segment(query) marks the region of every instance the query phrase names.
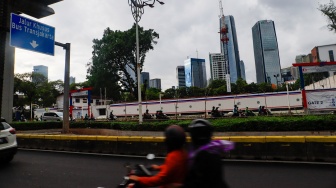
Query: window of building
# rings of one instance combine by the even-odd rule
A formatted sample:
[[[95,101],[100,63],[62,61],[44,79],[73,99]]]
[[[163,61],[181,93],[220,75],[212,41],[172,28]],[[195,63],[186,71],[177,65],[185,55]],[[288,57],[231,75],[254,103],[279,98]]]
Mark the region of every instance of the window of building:
[[[80,103],[80,99],[78,98],[76,98],[75,101],[75,103]]]
[[[106,115],[106,109],[99,109],[99,114],[100,116],[105,115]]]
[[[83,98],[83,103],[87,103],[87,98]]]
[[[328,53],[329,51],[329,58],[331,62],[334,62],[334,55],[333,50],[329,50]]]

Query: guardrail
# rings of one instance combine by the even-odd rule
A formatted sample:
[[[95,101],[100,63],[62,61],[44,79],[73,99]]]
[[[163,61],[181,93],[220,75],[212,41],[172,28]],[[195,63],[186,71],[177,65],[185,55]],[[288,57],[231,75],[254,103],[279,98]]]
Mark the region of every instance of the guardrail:
[[[225,136],[221,137],[213,137],[216,139],[229,140],[235,142],[235,149],[229,152],[223,157],[229,159],[249,159],[272,160],[312,161],[336,162],[336,136]],[[164,137],[125,136],[104,136],[82,135],[52,135],[30,134],[17,134],[17,140],[20,148],[67,151],[80,152],[84,152],[133,155],[144,155],[148,153],[153,153],[158,156],[166,156],[166,150],[164,142]],[[186,147],[190,144],[190,138],[188,137],[188,143]]]

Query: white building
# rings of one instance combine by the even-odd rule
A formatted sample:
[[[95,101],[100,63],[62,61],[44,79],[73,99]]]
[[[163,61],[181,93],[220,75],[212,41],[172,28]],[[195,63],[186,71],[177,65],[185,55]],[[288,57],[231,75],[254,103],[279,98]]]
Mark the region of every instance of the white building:
[[[226,80],[226,75],[229,74],[229,68],[227,64],[224,59],[224,54],[220,53],[210,53],[209,55],[210,65],[211,79],[214,80]]]
[[[313,62],[335,62],[335,56],[336,48],[336,44],[328,44],[330,45],[326,45],[318,46],[314,47],[311,51],[312,56],[313,60]],[[336,74],[336,71],[329,71],[329,76],[332,76]]]
[[[107,100],[95,97],[91,97],[91,101],[88,101],[88,96],[75,96],[77,97],[72,97],[73,113],[72,111],[73,117],[73,118],[78,119],[79,119],[83,116],[84,117],[87,113],[89,116],[88,109],[88,102],[90,102],[90,114],[92,113],[93,117],[97,119],[105,119],[109,114],[110,113],[109,108],[110,100]],[[58,109],[58,111],[62,111],[63,109],[63,101],[64,95],[62,94],[57,97],[56,102],[55,109]],[[70,104],[70,100],[69,98],[69,102]]]

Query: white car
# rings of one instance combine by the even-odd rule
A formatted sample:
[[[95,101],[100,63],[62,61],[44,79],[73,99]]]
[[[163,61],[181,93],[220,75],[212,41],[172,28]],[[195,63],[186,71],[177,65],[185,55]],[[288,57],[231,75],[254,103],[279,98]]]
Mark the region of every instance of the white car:
[[[63,113],[61,112],[44,112],[42,116],[42,121],[63,121]]]
[[[17,151],[17,145],[16,134],[16,130],[9,125],[4,118],[1,118],[0,123],[0,163],[6,163],[10,162],[13,158]]]

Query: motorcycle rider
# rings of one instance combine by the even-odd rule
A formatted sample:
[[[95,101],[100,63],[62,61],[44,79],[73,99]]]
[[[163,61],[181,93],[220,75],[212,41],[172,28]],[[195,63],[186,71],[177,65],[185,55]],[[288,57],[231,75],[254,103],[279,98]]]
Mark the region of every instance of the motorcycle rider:
[[[185,178],[187,170],[187,158],[188,160],[187,152],[183,149],[186,141],[186,135],[183,129],[179,126],[175,125],[170,125],[165,131],[165,142],[167,149],[168,154],[167,155],[164,164],[160,166],[152,165],[152,169],[160,170],[155,176],[149,177],[139,177],[132,174],[129,178],[134,181],[139,183],[143,187],[154,187],[159,186],[163,188],[167,188],[175,184],[182,184]]]
[[[213,129],[209,121],[202,119],[197,119],[192,121],[192,122],[188,127],[192,142],[192,148],[189,154],[189,168],[187,176],[183,186],[182,184],[182,188],[225,188],[229,185],[222,179],[223,175],[222,166],[222,155],[229,150],[233,149],[233,143],[228,141],[220,140],[216,140],[212,141],[212,137]]]

